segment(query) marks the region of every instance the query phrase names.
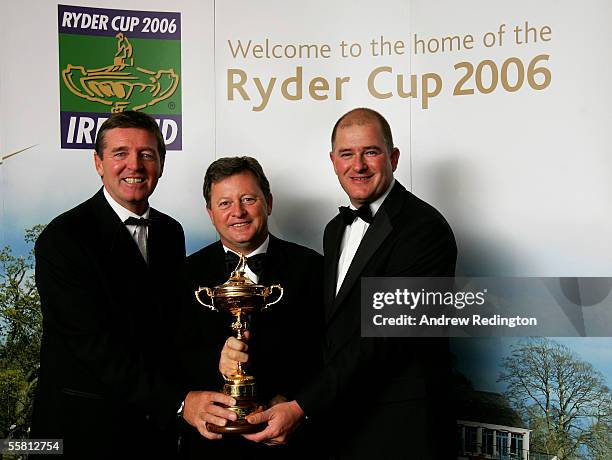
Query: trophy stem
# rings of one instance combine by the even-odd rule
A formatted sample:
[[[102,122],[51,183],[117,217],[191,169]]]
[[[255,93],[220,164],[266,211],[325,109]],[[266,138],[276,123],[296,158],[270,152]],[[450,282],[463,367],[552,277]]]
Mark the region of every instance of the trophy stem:
[[[245,333],[248,327],[248,317],[243,320],[243,314],[242,309],[237,309],[231,312],[235,317],[234,321],[230,327],[235,331],[237,340],[246,341]],[[245,370],[242,363],[239,362],[237,366],[237,370],[233,377],[238,377],[234,380],[240,380],[246,376]]]
[[[261,411],[265,408],[257,401],[257,395],[255,379],[252,375],[248,375],[243,363],[238,363],[236,373],[228,377],[224,377],[226,381],[222,389],[223,393],[233,397],[236,401],[236,405],[227,408],[233,411],[238,415],[238,419],[233,422],[229,422],[223,427],[217,426],[209,423],[207,426],[210,431],[221,434],[227,434],[231,433],[242,434],[257,432],[264,428],[265,424],[254,425],[249,423],[246,418],[249,414]],[[231,310],[234,320],[230,328],[235,332],[237,340],[246,341],[245,332],[248,328],[248,313],[243,313],[243,309],[238,308]]]
[[[234,329],[236,333],[236,338],[239,340],[243,340],[244,336],[244,332],[245,332],[248,326],[247,321],[242,322],[242,310],[237,308],[235,315],[235,321],[232,325],[232,329]]]

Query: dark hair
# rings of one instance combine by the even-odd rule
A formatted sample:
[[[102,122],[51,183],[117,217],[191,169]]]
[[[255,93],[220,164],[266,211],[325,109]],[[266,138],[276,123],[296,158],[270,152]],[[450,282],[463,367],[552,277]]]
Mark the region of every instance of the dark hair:
[[[331,140],[332,150],[333,150],[336,138],[337,129],[347,127],[356,124],[365,124],[375,119],[379,124],[385,145],[390,155],[394,147],[390,125],[381,114],[374,110],[367,108],[356,108],[346,113],[338,119],[332,130]]]
[[[142,112],[132,111],[125,111],[112,114],[102,125],[97,135],[95,145],[95,150],[98,156],[102,159],[105,145],[105,140],[106,132],[115,128],[138,128],[146,130],[155,136],[158,145],[157,147],[161,162],[165,162],[166,148],[162,134],[156,121],[150,116]]]
[[[212,185],[226,178],[245,171],[251,172],[255,177],[261,190],[266,198],[271,197],[270,185],[259,162],[255,158],[244,156],[242,157],[226,157],[218,159],[210,164],[205,174],[203,189],[203,194],[208,208],[210,208],[211,191]]]

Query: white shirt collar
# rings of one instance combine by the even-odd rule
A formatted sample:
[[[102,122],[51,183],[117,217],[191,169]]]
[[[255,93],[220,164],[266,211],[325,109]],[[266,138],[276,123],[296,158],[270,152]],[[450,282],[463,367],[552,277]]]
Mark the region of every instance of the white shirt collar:
[[[246,256],[247,258],[258,254],[265,253],[266,253],[269,245],[269,234],[268,234],[264,242],[257,248]],[[235,251],[223,245],[224,250],[225,252],[229,251],[233,252],[238,255],[239,254]]]
[[[103,191],[104,195],[108,203],[118,216],[123,223],[128,217],[142,218],[140,217],[149,218],[150,208],[149,206],[143,215],[139,215],[125,208],[114,200],[114,199],[108,192],[104,186]]]
[[[375,216],[378,210],[381,206],[385,199],[388,195],[393,187],[395,183],[395,179],[393,178],[388,188],[383,195],[382,195],[377,199],[371,203],[369,203],[370,208],[372,213],[372,216]],[[349,205],[351,209],[355,210],[357,209],[351,202]]]

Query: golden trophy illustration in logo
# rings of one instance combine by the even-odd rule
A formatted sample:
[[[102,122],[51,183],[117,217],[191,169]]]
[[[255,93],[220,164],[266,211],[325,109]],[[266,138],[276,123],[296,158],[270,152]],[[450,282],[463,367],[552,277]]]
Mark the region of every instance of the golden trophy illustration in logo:
[[[111,65],[95,69],[87,69],[83,66],[70,64],[62,71],[62,78],[67,88],[77,96],[95,102],[111,106],[111,113],[120,112],[128,109],[137,110],[153,105],[172,96],[175,92],[179,83],[179,77],[173,69],[167,69],[154,71],[134,66],[134,51],[132,45],[123,33],[117,33],[117,50]],[[138,102],[133,101],[138,98]]]
[[[245,276],[244,268],[246,263],[245,257],[240,253],[240,259],[236,268],[225,283],[214,288],[200,287],[195,291],[196,300],[204,306],[216,311],[227,311],[234,317],[230,328],[235,332],[235,337],[240,340],[244,340],[244,333],[249,327],[250,314],[262,311],[281,300],[283,293],[283,288],[279,285],[274,285],[267,287],[256,284]],[[257,401],[257,395],[255,377],[249,374],[242,364],[238,362],[238,368],[235,374],[228,376],[224,376],[225,383],[221,392],[232,397],[236,400],[236,406],[227,407],[238,415],[237,421],[228,421],[225,426],[219,426],[208,423],[207,427],[210,431],[221,434],[228,433],[235,433],[239,434],[256,432],[262,429],[262,426],[250,424],[245,418],[249,414],[263,410],[265,406]],[[279,296],[274,302],[266,303],[267,299],[275,289],[279,290]],[[202,290],[212,300],[212,304],[205,303],[200,297]]]

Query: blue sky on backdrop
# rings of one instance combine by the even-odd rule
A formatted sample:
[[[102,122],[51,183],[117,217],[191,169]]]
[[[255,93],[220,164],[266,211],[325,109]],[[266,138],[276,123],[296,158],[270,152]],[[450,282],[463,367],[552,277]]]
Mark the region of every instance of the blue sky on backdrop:
[[[471,338],[469,339],[455,339],[451,341],[453,351],[457,359],[456,363],[459,370],[472,381],[476,389],[484,391],[503,392],[505,388],[503,383],[497,382],[500,372],[500,363],[503,358],[510,355],[512,346],[516,344],[522,338]],[[566,346],[571,350],[582,360],[591,363],[597,371],[601,372],[608,386],[612,386],[612,338],[604,337],[579,337],[571,338],[550,338]]]

